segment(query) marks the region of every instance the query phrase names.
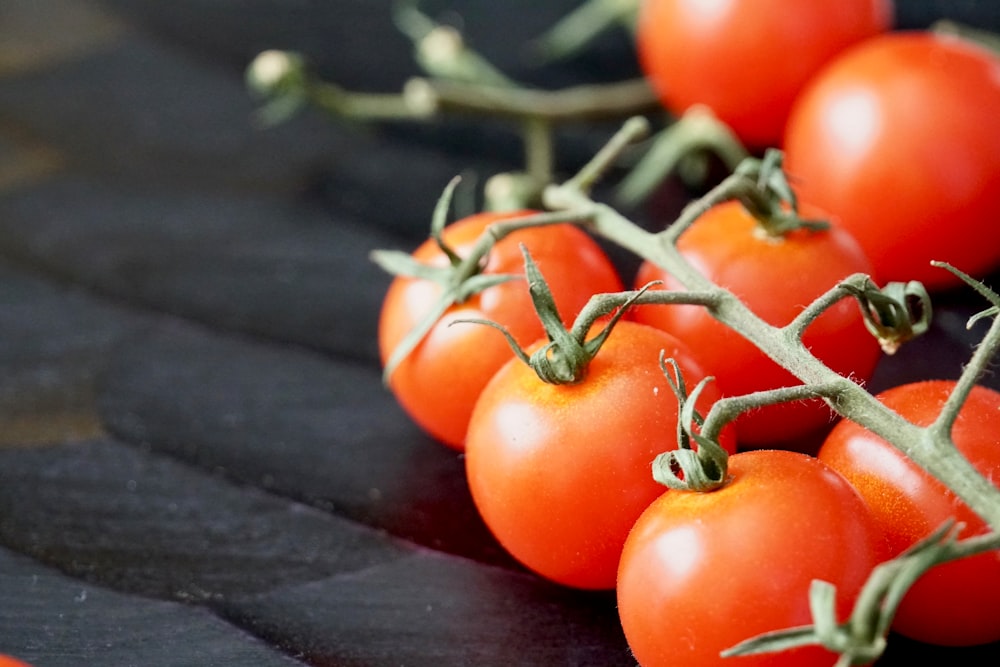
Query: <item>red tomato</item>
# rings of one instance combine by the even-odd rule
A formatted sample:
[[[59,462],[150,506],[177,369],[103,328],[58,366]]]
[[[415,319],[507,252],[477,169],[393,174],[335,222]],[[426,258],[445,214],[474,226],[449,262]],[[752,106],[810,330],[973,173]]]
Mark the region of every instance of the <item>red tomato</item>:
[[[860,243],[885,281],[919,280],[932,290],[959,284],[951,273],[928,265],[931,260],[947,261],[976,277],[1000,265],[1000,96],[1000,60],[987,51],[956,38],[918,32],[884,35],[846,52],[816,77],[794,105],[785,136],[786,169],[803,199],[830,212]]]
[[[466,429],[476,398],[491,376],[514,355],[506,341],[493,328],[476,324],[448,325],[460,319],[486,319],[502,324],[523,347],[545,335],[524,281],[516,280],[491,287],[448,310],[423,340],[393,371],[389,384],[398,401],[416,423],[435,438],[456,449],[463,450]],[[498,242],[488,257],[483,272],[489,274],[524,274],[524,261],[519,244],[524,244],[544,274],[560,312],[568,325],[594,293],[621,291],[622,284],[609,258],[592,238],[574,226],[568,224],[519,230]],[[430,281],[398,276],[391,284],[382,305],[378,335],[383,364],[408,332],[426,315],[441,294],[442,286]],[[481,213],[456,222],[444,229],[444,242],[463,257],[486,228],[497,220],[526,215],[519,213]],[[447,259],[434,241],[426,241],[412,254],[418,260],[447,266]]]
[[[779,145],[788,112],[798,92],[819,68],[846,47],[890,28],[894,14],[891,0],[757,0],[753,2],[734,0],[644,0],[640,6],[637,33],[638,54],[641,66],[667,108],[678,115],[695,104],[706,105],[746,143],[757,149]]]
[[[642,514],[628,537],[621,558],[617,590],[618,607],[625,637],[642,667],[715,667],[719,665],[785,667],[833,666],[837,656],[819,647],[807,647],[780,653],[721,659],[720,652],[756,635],[812,623],[807,596],[812,579],[821,579],[837,585],[839,616],[846,618],[860,589],[880,557],[878,537],[863,501],[845,480],[821,462],[805,454],[778,450],[762,450],[737,454],[730,458],[728,484],[710,493],[667,491]]]
[[[7,655],[0,655],[0,667],[32,667],[29,664]]]
[[[677,360],[685,380],[694,383],[704,375],[699,365],[678,341],[661,330],[621,320],[590,364],[584,380],[573,384],[545,384],[529,366],[516,359],[503,367],[485,388],[472,416],[466,446],[466,470],[474,503],[499,542],[520,562],[542,576],[568,586],[589,589],[613,589],[621,547],[635,519],[665,488],[652,479],[651,463],[659,453],[676,448],[678,402],[658,364],[661,351]],[[717,395],[709,384],[698,405],[703,414]]]
[[[951,517],[965,524],[962,537],[989,532],[987,525],[950,491],[885,441],[857,424],[844,420],[834,428],[820,450],[819,457],[846,477],[867,501],[894,557],[935,530]],[[893,626],[898,632],[924,642],[946,645],[969,645],[1000,641],[1000,552],[996,551],[942,565],[931,570],[912,587],[903,601]],[[951,434],[958,450],[986,477],[1000,484],[1000,393],[976,386],[962,410]],[[927,381],[898,386],[877,396],[883,403],[917,425],[927,425],[936,418],[955,383],[948,381]]]
[[[775,326],[787,324],[809,303],[854,272],[871,273],[871,265],[849,234],[838,229],[816,232],[800,229],[782,238],[768,237],[759,232],[757,220],[735,200],[709,209],[679,240],[678,249],[700,272],[720,286],[728,288],[762,319]],[[753,344],[715,319],[701,306],[647,305],[633,309],[630,318],[664,329],[686,342],[715,377],[725,395],[739,395],[801,383],[768,358]],[[877,340],[866,330],[858,303],[847,298],[825,313],[807,329],[803,340],[813,353],[834,370],[862,382],[868,380],[881,354]],[[831,412],[820,400],[771,406],[745,414],[735,421],[739,445],[753,447],[781,442],[786,445],[830,423]],[[679,289],[681,284],[661,268],[648,262],[640,266],[636,281],[639,286],[653,280],[663,280],[665,289]]]

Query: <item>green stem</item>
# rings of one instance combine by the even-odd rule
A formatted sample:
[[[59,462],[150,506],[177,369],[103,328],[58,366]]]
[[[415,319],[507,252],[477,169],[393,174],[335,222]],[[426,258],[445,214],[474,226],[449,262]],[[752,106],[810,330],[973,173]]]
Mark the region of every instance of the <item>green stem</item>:
[[[677,170],[681,162],[696,152],[707,151],[716,154],[731,172],[750,154],[729,127],[724,124],[706,107],[696,106],[689,110],[655,137],[649,149],[619,185],[616,197],[625,205],[632,206],[643,200],[669,175]]]
[[[310,79],[305,86],[306,97],[314,107],[332,115],[343,118],[367,121],[417,121],[431,118],[435,110],[431,100],[422,100],[415,96],[410,97],[396,93],[366,93],[350,91],[331,83]]]
[[[840,382],[823,384],[806,384],[756,392],[744,395],[727,397],[717,400],[708,413],[702,432],[705,437],[716,441],[723,428],[742,414],[753,409],[775,404],[822,398],[835,402],[846,386]]]
[[[790,345],[786,332],[763,321],[731,293],[725,291],[708,311],[719,321],[740,333],[768,356],[807,385],[826,387],[835,398],[829,401],[833,410],[865,427],[900,449],[919,466],[948,486],[995,530],[1000,530],[1000,490],[987,480],[959,453],[950,440],[934,437],[886,407],[861,386],[833,371],[801,345]],[[702,292],[720,289],[690,264],[676,248],[676,240],[709,208],[726,200],[765,197],[756,189],[757,181],[745,173],[734,173],[702,198],[686,207],[674,224],[657,234],[643,230],[610,207],[596,203],[585,193],[563,185],[552,185],[545,191],[545,202],[550,208],[580,212],[591,218],[588,229],[664,268],[687,289]]]
[[[953,21],[943,19],[932,24],[930,30],[939,34],[955,36],[1000,54],[1000,34]]]
[[[760,209],[767,208],[770,202],[760,193],[755,180],[749,178],[744,173],[733,173],[703,196],[687,204],[682,210],[676,221],[660,233],[661,245],[674,246],[682,235],[708,210],[726,201],[750,199],[754,200],[754,205],[747,208]],[[688,275],[688,281],[708,282],[704,277],[696,278],[701,275],[691,267],[687,265],[684,270]]]
[[[936,439],[944,439],[950,437],[952,429],[962,407],[973,388],[986,370],[990,362],[1000,350],[1000,316],[994,316],[989,330],[976,348],[972,357],[963,370],[941,412],[933,424],[928,428]]]
[[[426,121],[446,112],[520,120],[544,121],[550,123],[613,120],[656,109],[657,103],[644,79],[605,84],[583,85],[554,90],[534,90],[416,77],[407,82],[400,93],[369,93],[350,91],[331,83],[311,78],[302,83],[304,98],[317,108],[336,117],[370,121]]]
[[[639,4],[639,0],[587,0],[566,15],[546,33],[528,46],[539,65],[567,58],[579,52],[599,35],[612,28],[634,23]]]
[[[628,119],[609,141],[580,169],[578,173],[565,183],[566,187],[572,190],[588,193],[597,182],[617,161],[627,147],[648,134],[649,130],[649,123],[645,118],[637,116]]]
[[[479,84],[423,78],[416,78],[405,84],[404,95],[417,97],[439,112],[457,112],[503,118],[537,117],[554,122],[578,122],[616,120],[634,114],[658,109],[658,102],[643,78],[611,83],[580,85],[554,90],[543,90],[487,86]]]
[[[393,9],[394,20],[398,29],[412,40],[415,50],[415,60],[428,74],[436,78],[477,83],[483,85],[502,87],[518,87],[516,83],[479,54],[467,47],[461,33],[452,26],[437,23],[418,9],[418,2],[411,0],[397,0]]]
[[[721,293],[717,290],[698,291],[686,290],[681,291],[667,290],[657,290],[647,289],[652,285],[647,285],[643,289],[618,293],[600,294],[593,295],[577,316],[577,322],[587,322],[589,325],[573,325],[577,326],[588,326],[622,306],[619,295],[626,295],[630,305],[695,305],[709,308],[716,304]]]
[[[534,115],[524,119],[522,123],[522,130],[524,138],[526,172],[533,181],[539,184],[538,191],[553,180],[554,160],[554,145],[552,133],[552,122]]]
[[[845,298],[852,296],[852,291],[849,286],[857,286],[860,290],[866,283],[870,282],[870,278],[865,274],[858,273],[850,276],[837,285],[831,288],[823,295],[815,300],[805,308],[790,322],[784,328],[788,335],[796,339],[800,340],[809,326],[828,309]]]
[[[885,650],[887,636],[899,605],[912,585],[930,569],[944,563],[970,557],[1000,548],[1000,533],[983,534],[962,540],[956,540],[961,527],[949,521],[901,555],[878,566],[873,570],[858,596],[848,621],[840,623],[836,602],[837,592],[833,584],[815,579],[810,589],[809,598],[813,621],[811,625],[774,631],[751,638],[722,652],[722,657],[743,656],[780,652],[804,646],[820,645],[840,655],[836,665],[868,665],[876,661]]]

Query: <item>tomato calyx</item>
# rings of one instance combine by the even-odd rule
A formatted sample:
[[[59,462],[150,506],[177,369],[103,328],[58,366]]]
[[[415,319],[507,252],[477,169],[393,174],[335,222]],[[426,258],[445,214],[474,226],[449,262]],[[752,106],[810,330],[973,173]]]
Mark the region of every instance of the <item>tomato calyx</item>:
[[[661,351],[660,367],[679,403],[677,430],[677,448],[657,455],[652,465],[653,479],[673,490],[708,492],[719,488],[726,483],[729,453],[720,445],[717,437],[708,437],[702,429],[705,421],[695,407],[702,392],[712,378],[704,378],[688,393],[680,367],[673,358],[666,359]],[[692,442],[697,445],[692,449]]]
[[[521,279],[522,276],[510,274],[481,274],[486,256],[499,235],[485,233],[467,257],[461,257],[443,241],[443,233],[454,191],[460,180],[457,176],[449,182],[433,210],[430,235],[449,262],[448,266],[434,266],[417,261],[412,255],[401,251],[375,250],[369,255],[373,261],[390,274],[427,280],[438,283],[442,288],[441,296],[425,316],[402,340],[384,364],[383,381],[387,382],[398,365],[425,337],[444,313],[452,306],[463,302],[486,289],[513,280]]]
[[[524,275],[514,274],[484,273],[487,258],[495,244],[519,229],[567,223],[580,224],[588,217],[565,212],[528,212],[492,222],[482,233],[465,256],[460,256],[444,241],[443,236],[454,191],[462,178],[456,176],[447,184],[433,211],[430,235],[449,263],[444,266],[422,263],[408,253],[394,250],[373,250],[369,258],[391,275],[431,281],[441,286],[441,292],[436,301],[417,324],[399,343],[384,364],[383,380],[386,384],[396,368],[420,343],[445,313],[454,305],[463,303],[487,289],[511,281],[524,279]]]
[[[803,229],[814,232],[826,231],[830,226],[826,220],[807,219],[800,216],[797,196],[791,186],[782,166],[784,155],[779,149],[768,149],[762,159],[746,158],[736,168],[734,173],[744,175],[756,180],[756,187],[747,190],[739,196],[739,200],[757,221],[762,234],[769,238],[779,239],[797,230]]]
[[[493,321],[481,319],[463,319],[454,321],[450,325],[466,323],[481,324],[494,327],[503,334],[514,353],[520,360],[532,368],[542,381],[551,384],[569,384],[579,382],[585,377],[588,366],[628,308],[646,293],[652,283],[638,290],[594,295],[569,328],[564,327],[551,292],[542,274],[526,248],[522,244],[521,249],[525,262],[525,273],[533,305],[546,333],[549,342],[529,355],[503,326]],[[595,323],[607,314],[611,315],[604,327],[596,334],[588,338]]]
[[[749,639],[724,651],[722,657],[744,656],[778,652],[809,645],[819,645],[840,655],[835,667],[871,664],[884,653],[893,619],[908,589],[928,571],[938,565],[1000,548],[1000,533],[991,533],[958,540],[963,525],[948,521],[930,535],[897,557],[881,564],[874,569],[860,592],[850,616],[845,622],[839,622],[836,607],[837,588],[827,581],[814,580],[808,594],[813,624],[766,633]]]
[[[403,276],[427,280],[440,284],[448,295],[451,303],[461,303],[489,287],[522,277],[512,274],[482,275],[486,256],[490,248],[481,243],[466,257],[459,256],[444,240],[443,235],[452,196],[461,178],[457,177],[449,182],[437,203],[432,216],[430,236],[448,261],[448,266],[432,265],[418,261],[410,254],[398,251],[376,250],[371,253],[372,260],[389,273],[396,276]]]
[[[728,453],[722,448],[719,438],[724,428],[744,412],[775,404],[823,398],[834,404],[845,390],[840,382],[804,384],[721,398],[713,403],[704,419],[694,408],[704,386],[714,378],[709,377],[701,380],[689,394],[677,367],[669,359],[665,361],[661,358],[661,367],[680,404],[678,423],[678,448],[658,455],[652,464],[654,480],[673,490],[709,492],[724,486],[727,481]],[[692,450],[692,442],[698,446]]]
[[[925,287],[918,280],[905,283],[893,282],[880,289],[867,275],[856,279],[849,279],[838,285],[856,299],[860,306],[866,328],[873,334],[886,354],[893,354],[906,342],[927,332],[930,326],[933,311],[930,297]]]

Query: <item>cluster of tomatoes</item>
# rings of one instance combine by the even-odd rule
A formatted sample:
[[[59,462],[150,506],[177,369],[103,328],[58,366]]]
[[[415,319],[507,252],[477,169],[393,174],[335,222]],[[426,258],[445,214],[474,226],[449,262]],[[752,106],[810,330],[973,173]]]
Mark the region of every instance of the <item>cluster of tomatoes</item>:
[[[715,378],[697,397],[700,415],[720,398],[799,384],[793,376],[697,305],[644,305],[631,308],[617,324],[576,382],[547,383],[511,351],[510,339],[530,353],[551,340],[554,323],[538,316],[525,280],[500,281],[448,308],[391,373],[388,384],[409,415],[433,437],[464,454],[470,491],[484,520],[504,547],[531,571],[568,587],[617,590],[620,617],[629,644],[641,665],[717,665],[722,651],[754,635],[811,623],[808,589],[815,578],[836,584],[842,620],[874,567],[910,547],[950,518],[964,523],[964,536],[988,532],[986,524],[944,487],[883,440],[848,420],[835,424],[827,404],[817,400],[771,406],[740,415],[718,443],[730,453],[725,483],[708,493],[667,490],[653,479],[649,468],[656,455],[678,447],[678,398],[660,359],[673,359],[683,379]],[[728,289],[766,322],[780,327],[847,275],[862,272],[882,282],[920,280],[933,291],[954,286],[954,275],[929,266],[930,259],[946,261],[975,276],[1000,267],[1000,58],[961,39],[922,32],[892,32],[888,0],[717,2],[649,0],[641,4],[637,34],[640,62],[668,108],[679,114],[694,103],[707,105],[751,147],[780,146],[804,210],[819,209],[832,226],[769,235],[738,201],[714,206],[681,236],[677,250],[706,277]],[[565,328],[592,296],[661,280],[660,290],[681,288],[667,270],[647,262],[626,282],[595,240],[573,224],[521,228],[498,241],[478,268],[482,275],[523,275],[525,247],[543,276]],[[893,628],[917,640],[953,646],[1000,641],[1000,553],[990,552],[936,567],[913,586],[901,606]],[[853,300],[840,301],[807,328],[802,343],[831,369],[862,384],[870,377],[882,354]],[[951,434],[958,449],[989,479],[1000,480],[1000,436],[997,432],[1000,393],[978,386],[968,399]],[[385,298],[378,330],[384,361],[441,297],[443,285],[422,278],[396,277]],[[451,224],[412,255],[424,264],[445,267],[466,254],[494,222],[530,215],[530,211],[477,214]],[[890,389],[879,400],[919,426],[937,417],[953,382],[933,380]],[[836,657],[821,647],[805,647],[776,655],[737,658],[739,664],[833,665]],[[493,329],[467,320],[487,320],[503,327],[510,341]]]
[[[931,289],[955,284],[953,276],[928,266],[928,259],[948,260],[971,275],[982,275],[1000,260],[1000,167],[1000,125],[996,121],[1000,101],[995,54],[960,37],[927,31],[891,31],[892,0],[846,0],[839,2],[764,0],[759,2],[648,0],[640,4],[637,34],[639,61],[666,108],[680,115],[694,104],[706,105],[750,147],[781,147],[802,199],[823,209],[856,238],[885,281],[919,280]]]

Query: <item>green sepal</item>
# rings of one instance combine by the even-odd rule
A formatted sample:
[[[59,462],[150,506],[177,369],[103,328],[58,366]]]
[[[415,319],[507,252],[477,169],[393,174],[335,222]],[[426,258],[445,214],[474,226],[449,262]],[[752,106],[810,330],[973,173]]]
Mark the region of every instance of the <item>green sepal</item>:
[[[450,267],[434,266],[415,259],[411,254],[404,251],[379,249],[370,252],[369,256],[372,261],[385,271],[391,275],[432,281],[441,284],[446,284],[453,271]]]
[[[859,286],[845,282],[840,285],[859,302],[866,327],[878,340],[883,350],[888,354],[894,354],[902,344],[927,332],[930,327],[933,311],[930,296],[923,284],[917,281],[890,283],[883,288],[879,289],[869,277]]]
[[[441,286],[443,291],[433,306],[417,324],[403,338],[386,361],[383,372],[383,380],[386,384],[400,362],[415,349],[449,308],[458,303],[463,303],[473,296],[487,289],[523,277],[515,274],[482,274],[477,271],[484,262],[480,258],[477,265],[460,256],[444,242],[443,237],[453,196],[461,177],[456,176],[447,185],[438,200],[432,215],[430,236],[449,260],[449,266],[438,266],[421,262],[408,253],[392,250],[375,250],[370,253],[370,259],[392,275],[431,281]]]
[[[655,481],[671,489],[687,491],[708,492],[720,487],[725,483],[728,467],[728,453],[719,443],[697,431],[704,423],[704,419],[695,406],[704,388],[714,379],[710,377],[703,378],[689,394],[682,374],[676,360],[667,357],[661,352],[660,367],[668,383],[678,400],[677,448],[657,455],[652,464],[652,475]],[[692,448],[692,441],[697,447]]]
[[[453,267],[459,266],[462,262],[462,258],[449,246],[443,241],[443,233],[448,221],[448,216],[455,191],[461,180],[461,176],[456,176],[451,179],[438,199],[432,214],[430,235],[440,249],[446,256]]]
[[[587,368],[628,308],[648,290],[654,283],[635,291],[594,295],[581,311],[571,328],[567,329],[559,314],[552,294],[541,273],[526,247],[522,245],[521,250],[525,264],[525,273],[532,302],[549,342],[529,355],[503,326],[493,322],[471,318],[455,321],[490,325],[503,334],[516,356],[531,367],[542,381],[551,384],[569,384],[581,381],[585,377]],[[595,322],[601,317],[611,315],[606,325],[594,336],[588,337]]]
[[[784,155],[779,149],[768,149],[762,159],[750,158],[744,160],[734,172],[752,178],[756,181],[756,187],[739,197],[740,202],[757,220],[760,227],[768,236],[779,238],[799,229],[803,229],[814,232],[821,232],[829,229],[830,225],[826,220],[807,219],[800,216],[797,198],[782,167]]]
[[[443,315],[456,301],[454,291],[445,291],[441,296],[430,311],[407,334],[394,349],[385,363],[382,376],[383,382],[388,384],[389,380],[399,363],[415,349]]]

